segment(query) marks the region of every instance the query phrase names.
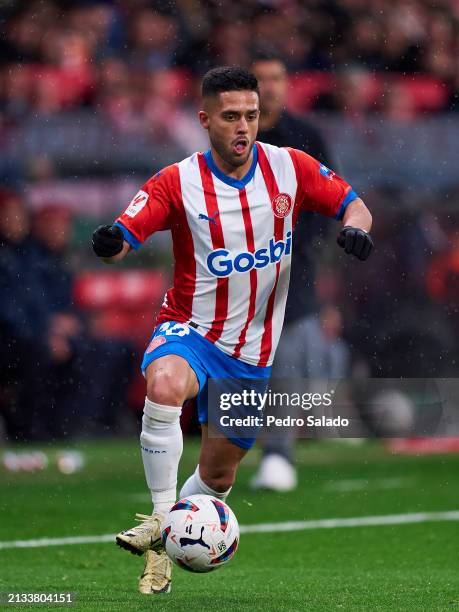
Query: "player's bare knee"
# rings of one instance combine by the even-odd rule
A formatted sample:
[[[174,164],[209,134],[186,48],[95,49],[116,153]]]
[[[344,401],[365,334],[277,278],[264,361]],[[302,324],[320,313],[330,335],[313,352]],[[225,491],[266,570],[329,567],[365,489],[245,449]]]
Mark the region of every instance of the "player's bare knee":
[[[165,369],[154,371],[154,374],[147,378],[147,396],[150,401],[160,404],[174,406],[181,406],[184,402],[187,396],[187,380],[179,378],[171,370]]]

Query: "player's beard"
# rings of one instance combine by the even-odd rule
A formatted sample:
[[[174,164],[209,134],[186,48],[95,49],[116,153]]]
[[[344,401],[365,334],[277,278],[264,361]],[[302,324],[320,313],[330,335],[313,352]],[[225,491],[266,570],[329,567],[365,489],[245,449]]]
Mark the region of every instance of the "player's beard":
[[[248,142],[247,151],[245,155],[235,155],[232,150],[232,144],[227,145],[219,140],[210,138],[210,141],[213,147],[221,158],[226,163],[230,166],[235,168],[239,167],[245,164],[249,158],[252,151],[253,143],[247,138]]]

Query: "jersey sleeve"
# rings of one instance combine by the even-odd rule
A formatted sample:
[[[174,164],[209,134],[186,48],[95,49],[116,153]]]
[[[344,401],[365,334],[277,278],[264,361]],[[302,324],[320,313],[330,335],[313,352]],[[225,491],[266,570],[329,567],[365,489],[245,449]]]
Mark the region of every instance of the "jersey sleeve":
[[[296,202],[300,209],[318,213],[341,220],[349,203],[359,197],[350,185],[329,168],[304,152],[296,149],[288,148],[291,157],[294,165],[298,184],[296,198]]]
[[[126,209],[117,219],[114,225],[118,226],[122,231],[125,239],[133,249],[139,249],[146,239],[156,231],[170,229],[171,208],[173,200],[173,196],[170,191],[170,175],[173,167],[171,166],[162,170],[149,179],[141,188],[133,198]]]

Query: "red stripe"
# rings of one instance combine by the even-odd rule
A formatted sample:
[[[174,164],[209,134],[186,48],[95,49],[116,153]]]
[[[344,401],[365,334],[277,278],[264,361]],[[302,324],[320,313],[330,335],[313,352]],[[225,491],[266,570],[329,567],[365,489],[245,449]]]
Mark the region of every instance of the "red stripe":
[[[276,278],[268,300],[264,323],[264,330],[261,342],[261,348],[258,366],[262,367],[266,366],[270,356],[272,347],[272,318],[274,307],[275,298],[278,282],[281,262],[276,263]],[[274,174],[264,151],[262,147],[257,142],[259,164],[268,192],[271,203],[273,199],[279,192],[279,189]],[[283,239],[284,219],[274,216],[274,235],[276,241]]]
[[[244,345],[246,341],[246,335],[248,327],[254,316],[255,312],[257,285],[257,272],[255,268],[250,269],[250,292],[249,305],[247,317],[245,324],[240,334],[237,345],[233,353],[233,357],[238,358],[240,355],[241,349]],[[247,250],[253,254],[255,251],[255,243],[252,222],[245,188],[239,192],[243,218],[245,229],[247,245]]]
[[[210,169],[208,167],[203,154],[199,153],[198,157],[202,183],[207,211],[207,216],[214,219],[215,223],[209,222],[209,226],[213,249],[225,248],[223,233],[220,221],[218,203]],[[207,333],[205,337],[214,342],[219,339],[223,331],[223,327],[227,318],[228,306],[228,290],[229,288],[228,277],[217,279],[216,298],[214,319],[211,328]]]
[[[171,227],[173,242],[175,265],[173,287],[167,291],[167,306],[163,305],[157,318],[157,324],[172,319],[181,322],[185,322],[191,319],[193,298],[196,284],[196,264],[192,234],[187,219],[182,197],[179,167],[175,164],[166,170],[170,178],[169,195],[174,198],[171,217]]]

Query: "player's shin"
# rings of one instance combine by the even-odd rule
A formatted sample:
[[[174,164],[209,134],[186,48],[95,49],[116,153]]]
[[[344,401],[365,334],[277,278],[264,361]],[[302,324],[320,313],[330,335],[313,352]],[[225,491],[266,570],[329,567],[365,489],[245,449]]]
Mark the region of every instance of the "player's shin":
[[[177,472],[183,448],[183,438],[180,423],[181,408],[176,406],[167,406],[155,403],[146,398],[142,423],[142,430],[140,438],[142,456],[147,484],[151,492],[153,504],[153,512],[164,517],[176,500]]]
[[[199,472],[199,464],[194,473],[189,477],[180,490],[179,497],[181,499],[188,496],[196,494],[203,494],[212,496],[225,501],[231,491],[232,487],[223,492],[219,491],[216,491],[208,486],[202,479]]]

